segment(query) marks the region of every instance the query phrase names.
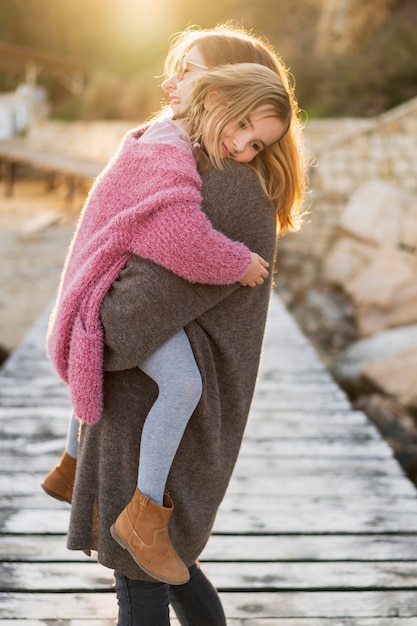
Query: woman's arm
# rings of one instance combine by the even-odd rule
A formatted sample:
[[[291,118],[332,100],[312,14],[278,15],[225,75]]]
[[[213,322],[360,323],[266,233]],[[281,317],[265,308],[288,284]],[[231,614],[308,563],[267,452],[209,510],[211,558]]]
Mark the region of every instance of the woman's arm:
[[[132,256],[103,300],[100,311],[101,320],[104,328],[105,352],[105,369],[110,370],[128,369],[139,365],[172,335],[239,288],[239,284],[222,286],[191,283],[151,261],[137,256]]]

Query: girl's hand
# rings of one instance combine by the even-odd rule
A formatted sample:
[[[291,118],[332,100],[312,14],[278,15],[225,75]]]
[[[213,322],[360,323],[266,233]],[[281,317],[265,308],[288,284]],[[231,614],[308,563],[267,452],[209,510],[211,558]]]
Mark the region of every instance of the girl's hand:
[[[238,282],[243,286],[255,287],[255,286],[263,284],[269,273],[267,269],[270,264],[257,254],[252,252],[252,258],[251,263],[247,271],[243,277]]]

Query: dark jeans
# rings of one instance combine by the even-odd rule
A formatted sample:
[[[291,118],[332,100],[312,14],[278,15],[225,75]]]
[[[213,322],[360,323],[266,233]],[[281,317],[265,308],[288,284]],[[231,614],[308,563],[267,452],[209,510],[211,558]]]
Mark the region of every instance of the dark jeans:
[[[169,626],[169,604],[171,603],[182,626],[226,626],[226,620],[221,602],[217,592],[200,568],[197,563],[190,567],[190,580],[183,585],[169,585],[159,582],[149,582],[130,579],[115,571],[116,585],[116,591],[119,607],[118,626]]]

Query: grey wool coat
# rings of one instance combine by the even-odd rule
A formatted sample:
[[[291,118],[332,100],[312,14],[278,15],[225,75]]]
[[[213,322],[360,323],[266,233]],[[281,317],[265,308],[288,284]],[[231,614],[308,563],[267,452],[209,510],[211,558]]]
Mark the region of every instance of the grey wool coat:
[[[151,580],[112,538],[108,529],[132,497],[136,486],[141,428],[157,393],[156,385],[137,366],[178,329],[185,327],[203,379],[203,394],[198,406],[190,419],[170,472],[167,488],[175,504],[169,527],[171,539],[181,558],[189,566],[198,558],[209,538],[218,508],[225,494],[240,448],[254,390],[261,351],[270,293],[272,271],[264,285],[250,288],[238,285],[220,286],[192,284],[150,261],[134,256],[129,261],[105,297],[101,307],[101,318],[105,332],[104,409],[98,424],[82,426],[76,477],[67,545],[71,550],[96,551],[100,563],[133,579]],[[241,241],[269,261],[271,270],[274,264],[276,240],[276,215],[262,189],[256,174],[245,165],[229,161],[224,171],[212,168],[203,174],[203,208],[215,227],[233,239]]]

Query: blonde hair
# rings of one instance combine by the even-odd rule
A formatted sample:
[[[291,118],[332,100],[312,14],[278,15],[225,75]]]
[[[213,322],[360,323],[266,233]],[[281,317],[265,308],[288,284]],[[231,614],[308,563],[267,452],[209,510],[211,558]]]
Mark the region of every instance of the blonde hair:
[[[300,225],[303,213],[302,202],[307,183],[307,161],[303,139],[303,126],[294,88],[293,79],[281,58],[266,41],[239,27],[227,22],[212,29],[203,29],[192,27],[174,36],[165,63],[164,73],[168,77],[177,71],[189,50],[197,45],[200,53],[209,70],[228,65],[253,63],[264,66],[276,74],[288,96],[291,111],[289,128],[280,140],[257,155],[249,165],[256,172],[269,199],[276,209],[280,232],[287,230],[296,230]]]
[[[268,105],[271,117],[275,117],[282,121],[286,131],[289,126],[291,118],[291,108],[289,95],[283,86],[278,76],[271,70],[264,66],[252,63],[243,63],[224,66],[215,70],[198,75],[194,82],[193,89],[185,104],[184,120],[190,130],[190,134],[194,142],[201,143],[208,118],[213,129],[213,153],[208,156],[215,166],[222,168],[224,158],[220,146],[225,129],[232,124],[246,121],[257,108],[264,105]],[[209,111],[206,107],[210,104]]]

